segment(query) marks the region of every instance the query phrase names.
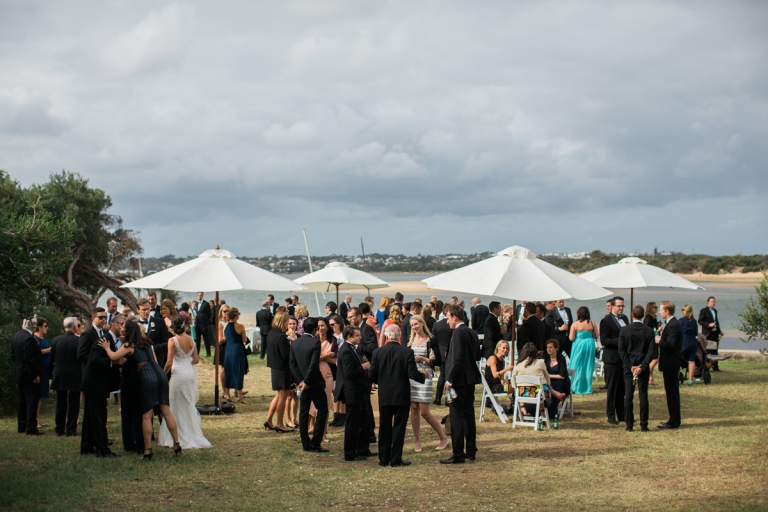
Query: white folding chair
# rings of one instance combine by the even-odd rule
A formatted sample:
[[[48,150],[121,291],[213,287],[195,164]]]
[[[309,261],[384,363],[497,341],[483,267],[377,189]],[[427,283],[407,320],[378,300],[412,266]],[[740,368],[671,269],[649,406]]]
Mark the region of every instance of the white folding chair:
[[[486,400],[489,399],[501,422],[501,423],[506,424],[508,420],[507,416],[497,399],[501,397],[508,397],[507,393],[493,393],[490,388],[486,380],[483,372],[481,372],[481,376],[483,388],[483,392],[481,400],[480,412],[479,417],[479,421],[483,422],[486,406]]]
[[[573,407],[573,394],[569,393],[565,400],[560,405],[558,413],[558,419],[562,420],[563,417],[566,410],[569,409],[570,416],[572,417],[574,416]],[[572,383],[575,374],[575,369],[568,369],[568,373]]]
[[[596,347],[595,366],[593,373],[593,380],[597,380],[604,375],[604,364],[602,360],[603,354],[603,350],[601,346],[597,340],[595,343]]]
[[[537,428],[540,416],[545,421],[548,429],[550,428],[550,422],[547,409],[543,407],[544,391],[540,377],[522,375],[518,375],[512,378],[515,394],[515,400],[513,420],[513,429],[518,425]],[[530,387],[535,385],[538,390],[535,396],[520,396],[520,387]],[[529,414],[524,416],[522,412],[521,406],[527,404],[535,406],[535,412],[533,416]]]

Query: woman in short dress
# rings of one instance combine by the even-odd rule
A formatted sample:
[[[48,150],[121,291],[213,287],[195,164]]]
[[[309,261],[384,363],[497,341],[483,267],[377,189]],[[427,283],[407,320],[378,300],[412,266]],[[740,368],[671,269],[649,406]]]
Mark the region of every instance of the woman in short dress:
[[[325,381],[325,391],[327,399],[328,410],[332,410],[333,404],[333,385],[334,375],[331,366],[335,367],[338,347],[332,335],[328,320],[322,317],[317,319],[318,323],[317,332],[317,337],[321,344],[319,368],[322,375]],[[317,412],[313,403],[310,408],[310,430],[313,431],[313,428],[318,428],[314,421]],[[326,416],[326,423],[322,428],[324,429],[323,442],[330,442],[327,436],[328,416]]]
[[[291,387],[289,391],[288,398],[286,403],[287,427],[292,428],[299,428],[298,417],[298,412],[299,402],[297,394],[297,384],[293,378],[292,374],[289,370],[291,381]],[[286,335],[291,343],[298,338],[297,330],[298,328],[298,322],[296,318],[290,315],[288,322],[288,328]]]
[[[292,386],[292,376],[289,368],[290,342],[286,335],[289,317],[286,312],[279,311],[274,314],[270,332],[267,336],[267,345],[266,349],[267,359],[267,365],[270,369],[272,388],[276,393],[270,404],[267,419],[264,423],[264,429],[273,430],[279,433],[283,433],[292,431],[285,427],[284,420],[286,403]],[[276,413],[277,418],[275,425],[272,420]]]
[[[375,315],[380,329],[383,329],[384,324],[386,320],[386,311],[390,304],[390,299],[388,296],[384,296],[380,302],[379,308],[376,310]]]
[[[42,317],[37,317],[37,325],[34,336],[40,347],[42,355],[43,369],[43,374],[40,380],[40,391],[37,409],[37,428],[39,429],[44,427],[40,420],[40,413],[42,400],[49,398],[50,394],[51,360],[50,354],[51,350],[51,344],[45,338],[48,331],[48,320]]]
[[[417,366],[421,371],[428,370],[430,375],[423,384],[410,379],[411,399],[411,424],[413,429],[415,441],[415,452],[421,452],[420,419],[422,416],[439,436],[440,441],[435,450],[442,450],[446,448],[449,442],[439,421],[430,411],[430,405],[433,401],[432,390],[433,361],[432,336],[427,327],[424,318],[420,315],[413,315],[410,320],[411,332],[408,346],[413,350]]]
[[[395,325],[401,327],[403,319],[402,312],[399,305],[394,304],[390,307],[389,314],[389,318],[387,318],[381,328],[379,339],[379,347],[383,346],[387,341],[384,335],[385,328],[391,325]]]
[[[687,304],[682,309],[683,315],[679,321],[682,333],[682,355],[688,362],[688,380],[687,385],[692,386],[694,382],[695,364],[698,340],[698,324],[693,315],[693,310],[691,306]]]
[[[485,379],[493,393],[501,393],[505,392],[504,387],[507,381],[503,376],[514,368],[514,365],[504,367],[504,359],[507,355],[509,350],[509,343],[503,339],[497,342],[494,353],[486,362],[485,373]]]

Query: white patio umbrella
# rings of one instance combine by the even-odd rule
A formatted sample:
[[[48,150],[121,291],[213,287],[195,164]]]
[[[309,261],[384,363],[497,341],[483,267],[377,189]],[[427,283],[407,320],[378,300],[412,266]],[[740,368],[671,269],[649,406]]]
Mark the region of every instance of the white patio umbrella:
[[[581,277],[602,287],[614,289],[630,289],[630,310],[633,306],[633,293],[635,288],[657,287],[689,289],[694,290],[704,290],[704,288],[664,269],[648,264],[645,260],[635,257],[627,257],[614,264],[609,265],[584,273]]]
[[[293,281],[240,260],[232,253],[217,246],[215,250],[207,250],[197,258],[137,280],[124,284],[121,288],[148,289],[160,289],[190,292],[215,292],[214,318],[219,319],[219,292],[237,290],[294,291],[307,289]],[[218,355],[219,341],[218,334],[215,338],[215,408],[219,408],[219,392],[218,379],[219,359]]]
[[[587,300],[603,297],[612,293],[569,272],[537,258],[533,252],[520,246],[511,246],[501,251],[491,258],[423,280],[429,288],[512,299],[516,310],[516,300],[544,301],[571,298]]]
[[[370,274],[350,267],[346,263],[335,261],[327,264],[324,268],[301,277],[295,280],[296,283],[308,287],[309,291],[322,292],[328,292],[335,287],[337,300],[336,303],[339,304],[339,291],[343,290],[358,289],[363,287],[369,290],[381,288],[390,287],[390,284]]]

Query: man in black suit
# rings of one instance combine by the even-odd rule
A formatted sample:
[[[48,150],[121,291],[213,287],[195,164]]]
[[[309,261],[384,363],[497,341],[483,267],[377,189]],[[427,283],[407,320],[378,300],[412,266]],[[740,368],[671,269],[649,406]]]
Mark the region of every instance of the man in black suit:
[[[371,360],[370,379],[379,385],[380,430],[379,435],[379,466],[410,466],[410,461],[402,460],[402,454],[406,428],[410,407],[410,378],[420,383],[425,383],[425,373],[421,373],[417,369],[413,350],[399,343],[400,329],[395,325],[390,325],[385,329],[386,345],[375,351]]]
[[[410,339],[411,332],[411,328],[410,324],[411,318],[415,315],[421,315],[423,308],[422,304],[418,302],[412,302],[409,313],[405,316],[402,322],[401,327],[401,344],[407,345]]]
[[[284,300],[286,309],[289,315],[290,316],[294,316],[295,312],[295,307],[293,304],[293,299],[289,297]]]
[[[51,388],[56,391],[55,424],[55,431],[57,435],[75,436],[76,430],[80,406],[80,390],[82,378],[82,366],[77,357],[79,339],[74,333],[78,327],[80,321],[74,317],[69,317],[64,320],[65,333],[52,340],[50,356],[52,367],[52,379]]]
[[[653,329],[643,324],[644,308],[638,305],[633,308],[632,312],[633,322],[619,331],[618,350],[622,361],[625,392],[624,406],[626,425],[626,430],[632,432],[634,423],[633,400],[635,384],[638,388],[640,407],[640,419],[641,431],[645,432],[649,431],[648,427],[649,413],[648,388],[650,373],[650,364],[654,357],[655,342]]]
[[[19,391],[17,426],[17,432],[29,435],[42,435],[37,428],[37,408],[40,391],[40,384],[43,373],[42,353],[39,344],[33,334],[37,324],[32,320],[24,319],[23,328],[14,334],[11,344],[11,357],[14,367],[14,375]]]
[[[81,389],[84,395],[84,414],[82,428],[80,454],[95,454],[100,457],[118,457],[108,448],[107,429],[107,400],[119,377],[119,373],[115,379],[117,365],[113,365],[105,350],[100,347],[98,342],[91,347],[83,373]],[[115,352],[116,348],[111,336],[103,336],[99,338],[109,341],[110,349]],[[104,313],[95,313],[95,317]]]
[[[351,326],[356,326],[360,329],[361,341],[356,347],[358,355],[363,362],[370,362],[374,351],[378,348],[378,340],[374,329],[363,319],[360,307],[351,307],[348,313],[347,320]],[[375,428],[375,422],[370,397],[372,386],[371,382],[367,380],[367,396],[365,406],[370,442],[376,443]]]
[[[158,300],[156,292],[152,291],[149,291],[146,298],[149,302],[150,310],[150,316],[158,319],[162,317],[160,310],[160,306],[158,304]]]
[[[385,310],[385,319],[389,318],[390,307],[397,306],[400,310],[402,312],[403,303],[404,297],[401,292],[396,292],[394,296],[394,302],[389,305]]]
[[[99,339],[103,338],[105,334],[106,313],[104,308],[96,307],[91,318],[91,326],[82,332],[79,339],[78,346],[77,357],[83,368],[87,362],[92,348],[97,344]]]
[[[719,344],[720,336],[722,333],[719,320],[719,314],[715,308],[716,300],[714,296],[709,296],[707,303],[707,307],[701,309],[698,319],[698,323],[701,327],[701,331],[708,341],[712,341]],[[717,361],[714,362],[713,371],[719,371],[719,366]],[[714,349],[713,355],[718,355],[718,349]]]
[[[518,329],[517,335],[516,346],[518,354],[522,353],[522,349],[526,343],[530,342],[534,344],[539,352],[543,354],[544,348],[544,324],[537,318],[536,314],[537,308],[535,303],[531,302],[527,302],[524,308],[524,320]]]
[[[260,358],[264,359],[266,351],[267,337],[271,330],[271,326],[273,319],[273,313],[270,312],[270,305],[269,301],[265,301],[262,305],[262,309],[256,314],[256,324],[260,331],[261,342],[260,353]]]
[[[622,328],[629,325],[629,319],[623,314],[624,300],[620,297],[612,297],[611,302],[611,312],[602,319],[600,325],[600,340],[603,347],[603,358],[607,395],[606,407],[608,423],[614,425],[625,421],[624,401],[625,397],[624,374],[623,363],[618,350],[619,335]]]
[[[449,325],[446,317],[436,322],[432,332],[435,338],[438,354],[435,355],[439,359],[440,373],[437,385],[436,394],[433,404],[437,405],[441,405],[441,401],[444,390],[445,380],[445,367],[446,359],[453,331]],[[450,304],[444,304],[442,314],[446,315],[450,307]]]
[[[200,354],[200,342],[202,337],[205,347],[206,357],[210,357],[210,353],[211,348],[214,344],[212,326],[212,311],[209,303],[204,298],[203,292],[197,292],[198,302],[198,311],[195,319],[196,333],[196,342],[198,354]]]
[[[289,362],[290,369],[298,385],[300,396],[299,428],[303,451],[314,451],[323,453],[329,451],[321,446],[325,423],[328,413],[327,396],[325,392],[325,380],[319,369],[320,355],[320,343],[316,336],[318,321],[312,317],[308,317],[303,322],[304,334],[291,343]],[[317,411],[313,435],[311,440],[308,433],[310,407],[313,403]]]
[[[554,329],[546,320],[546,316],[548,311],[546,306],[541,303],[536,303],[536,318],[541,322],[542,332],[542,338],[546,347],[546,341],[552,339],[556,339],[556,333]]]
[[[344,300],[339,306],[339,314],[345,322],[345,325],[348,325],[347,320],[347,316],[349,311],[352,307],[352,299],[351,295],[347,295]]]
[[[447,315],[448,323],[453,331],[445,365],[446,381],[444,386],[447,393],[455,391],[455,396],[449,406],[449,412],[451,424],[452,456],[446,459],[440,460],[440,464],[453,464],[464,463],[466,457],[474,461],[477,453],[476,436],[476,428],[474,408],[474,399],[475,385],[481,383],[481,378],[477,363],[480,359],[480,352],[478,338],[475,332],[467,327],[463,320],[463,310],[458,306],[450,306]]]
[[[486,358],[486,360],[494,354],[495,348],[498,341],[502,340],[503,334],[498,319],[502,309],[500,303],[497,301],[492,301],[489,305],[489,314],[484,323],[484,327],[483,331],[484,337],[482,344],[482,356]]]
[[[346,404],[346,414],[344,446],[344,461],[361,461],[373,455],[370,451],[368,419],[365,407],[366,402],[370,403],[370,389],[366,382],[366,371],[370,369],[370,361],[363,362],[356,349],[361,340],[360,329],[352,325],[344,327],[343,334],[344,342],[339,349],[337,360],[337,378],[334,400]]]
[[[545,320],[552,328],[562,350],[570,357],[572,344],[570,337],[570,330],[573,320],[571,309],[565,306],[564,301],[561,299],[556,301],[553,308],[548,310]]]
[[[169,339],[174,336],[169,331],[162,316],[150,317],[151,309],[147,298],[137,300],[137,306],[138,314],[135,318],[142,327],[145,333],[152,343],[158,365],[163,369],[167,360],[167,344]]]
[[[471,317],[471,327],[478,335],[484,333],[486,319],[490,316],[490,309],[481,303],[481,301],[478,297],[472,298]]]
[[[267,298],[267,301],[269,305],[269,309],[270,313],[274,316],[275,313],[277,308],[277,305],[275,301],[274,295],[270,294],[269,294]]]
[[[679,385],[679,369],[687,365],[687,361],[682,355],[682,331],[678,320],[674,317],[675,305],[671,302],[662,302],[660,310],[662,318],[666,320],[666,325],[662,332],[661,336],[657,336],[657,340],[659,352],[659,361],[658,366],[663,375],[669,415],[669,420],[659,425],[659,429],[676,429],[680,427],[681,421]]]

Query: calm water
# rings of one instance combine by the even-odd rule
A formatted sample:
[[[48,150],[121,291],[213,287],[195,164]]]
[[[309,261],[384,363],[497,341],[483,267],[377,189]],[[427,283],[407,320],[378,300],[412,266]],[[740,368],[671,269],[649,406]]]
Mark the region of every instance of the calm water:
[[[755,350],[768,347],[768,342],[758,341],[745,344],[737,338],[744,335],[733,326],[739,322],[737,314],[744,310],[744,302],[754,294],[754,285],[710,283],[697,283],[707,289],[699,291],[671,289],[637,289],[634,294],[634,303],[644,305],[651,300],[658,303],[664,300],[669,300],[675,303],[678,318],[684,304],[691,304],[697,317],[701,308],[706,306],[707,298],[711,295],[716,297],[721,326],[725,334],[725,338],[722,343],[723,348]],[[219,294],[227,303],[236,307],[245,315],[255,315],[268,294],[272,293],[280,305],[284,304],[283,299],[292,294],[285,292],[230,291]],[[378,277],[394,285],[393,288],[372,291],[371,295],[378,300],[385,295],[392,297],[397,290],[396,283],[406,281],[420,281],[434,274],[377,274]],[[325,303],[336,298],[334,293],[317,293],[320,310],[319,312],[314,293],[298,293],[301,303],[308,304],[310,315],[325,314]],[[418,294],[404,293],[405,301],[409,302],[419,296],[426,303],[433,294],[446,303],[454,294],[469,306],[474,295],[429,290]],[[593,320],[598,320],[605,315],[605,299],[582,301],[572,299],[566,301],[566,305],[571,308],[574,314],[577,308],[582,305],[587,306],[590,310]],[[624,297],[627,305],[626,311],[629,317],[629,290],[613,290],[619,295]],[[498,300],[503,304],[512,302],[505,299],[496,299],[486,296],[479,296],[486,306],[491,300]],[[192,293],[181,293],[182,300],[194,300],[197,296]],[[353,305],[361,302],[364,294],[353,294]],[[288,278],[295,279],[300,275],[289,275]],[[206,294],[206,298],[212,299],[212,294]],[[342,301],[345,294],[341,292],[340,296]]]

